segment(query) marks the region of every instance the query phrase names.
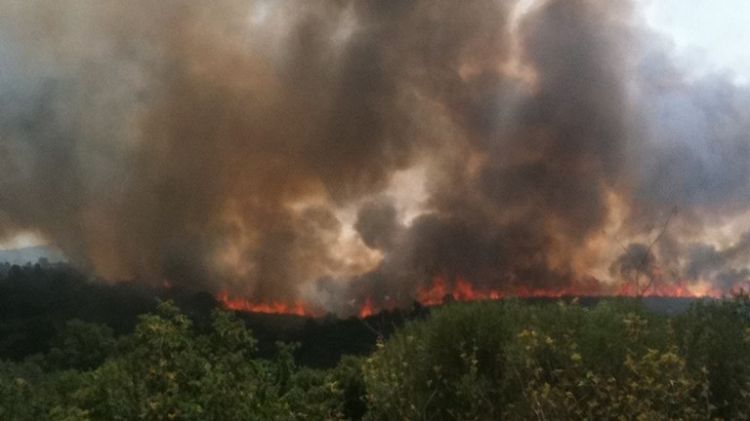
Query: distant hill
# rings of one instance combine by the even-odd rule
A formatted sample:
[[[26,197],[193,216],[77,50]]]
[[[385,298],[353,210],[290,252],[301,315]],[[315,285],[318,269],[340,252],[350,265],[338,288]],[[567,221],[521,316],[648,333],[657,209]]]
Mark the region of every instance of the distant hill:
[[[67,260],[63,254],[56,249],[46,246],[36,246],[30,247],[5,250],[0,250],[0,263],[7,262],[11,264],[15,264],[22,265],[28,263],[36,263],[40,258],[45,258],[51,263],[64,262]]]

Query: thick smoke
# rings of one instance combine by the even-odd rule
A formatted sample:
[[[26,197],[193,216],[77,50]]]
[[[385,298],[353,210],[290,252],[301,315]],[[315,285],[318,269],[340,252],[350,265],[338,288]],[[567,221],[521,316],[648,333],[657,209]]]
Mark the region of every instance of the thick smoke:
[[[668,282],[705,282],[723,291],[747,281],[748,234],[738,239],[735,233],[750,230],[750,92],[721,75],[695,76],[678,69],[668,43],[646,30],[629,1],[567,0],[524,2],[493,0],[348,1],[234,0],[206,3],[182,0],[149,1],[0,1],[0,238],[33,231],[63,249],[71,260],[109,280],[132,279],[227,292],[256,301],[303,302],[345,313],[369,296],[377,304],[406,303],[438,276],[450,283],[466,278],[482,291],[575,291],[595,276],[603,283],[627,280],[634,273],[669,272]],[[651,249],[642,246],[661,236]]]

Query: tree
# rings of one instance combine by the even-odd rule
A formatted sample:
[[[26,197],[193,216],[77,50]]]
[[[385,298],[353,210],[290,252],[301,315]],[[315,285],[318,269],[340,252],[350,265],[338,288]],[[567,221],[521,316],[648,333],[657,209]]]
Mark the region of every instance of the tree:
[[[47,359],[53,368],[60,369],[91,370],[101,365],[114,349],[115,341],[112,329],[105,325],[84,322],[77,319],[67,321],[63,330],[54,341]]]

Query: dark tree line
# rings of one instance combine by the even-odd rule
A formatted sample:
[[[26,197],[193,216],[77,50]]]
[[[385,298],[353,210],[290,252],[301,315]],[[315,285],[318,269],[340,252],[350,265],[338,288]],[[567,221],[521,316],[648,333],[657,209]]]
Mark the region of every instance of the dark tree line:
[[[198,332],[210,330],[210,316],[212,311],[220,306],[211,294],[199,291],[148,287],[141,283],[125,282],[111,284],[93,279],[65,264],[49,264],[41,262],[22,266],[0,263],[0,359],[20,360],[34,354],[48,352],[59,334],[64,330],[67,321],[74,319],[106,326],[117,336],[132,333],[139,315],[154,311],[161,300],[173,300],[190,319]],[[299,343],[294,355],[302,365],[321,368],[334,366],[343,355],[363,355],[372,351],[378,336],[386,336],[405,321],[425,314],[426,310],[417,306],[411,310],[387,312],[372,317],[365,321],[354,318],[341,319],[332,315],[318,319],[285,315],[237,314],[253,331],[258,343],[258,355],[270,358],[276,351],[276,342]]]

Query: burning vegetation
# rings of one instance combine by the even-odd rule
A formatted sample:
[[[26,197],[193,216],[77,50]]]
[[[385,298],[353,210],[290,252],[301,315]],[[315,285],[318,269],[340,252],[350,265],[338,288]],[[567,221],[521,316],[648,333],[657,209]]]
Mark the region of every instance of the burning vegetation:
[[[592,280],[585,284],[573,286],[563,290],[519,288],[511,291],[502,292],[498,290],[475,290],[474,284],[459,277],[451,285],[442,278],[437,276],[429,285],[418,290],[413,301],[424,308],[448,304],[452,302],[495,301],[508,297],[521,298],[560,298],[587,297],[591,298],[622,297],[636,298],[647,297],[682,298],[690,299],[709,298],[719,299],[727,295],[721,291],[693,285],[686,282],[650,283],[646,286],[630,283],[611,286],[605,289],[598,281]],[[290,306],[282,302],[266,303],[253,303],[247,299],[230,297],[227,292],[220,292],[217,299],[226,309],[250,313],[285,314],[308,317],[321,317],[326,313],[324,308],[299,301]],[[348,314],[355,314],[360,318],[366,318],[382,311],[393,310],[398,307],[396,301],[386,297],[382,302],[382,306],[376,306],[372,297],[365,297],[362,303],[351,302],[355,312],[349,311]]]

